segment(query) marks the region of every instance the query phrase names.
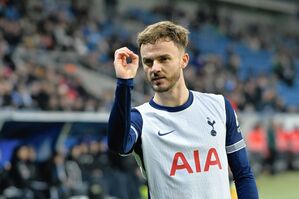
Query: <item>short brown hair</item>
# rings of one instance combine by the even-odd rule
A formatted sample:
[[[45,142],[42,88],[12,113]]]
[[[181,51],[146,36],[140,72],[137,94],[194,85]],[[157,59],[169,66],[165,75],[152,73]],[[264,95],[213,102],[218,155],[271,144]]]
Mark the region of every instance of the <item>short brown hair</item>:
[[[187,47],[188,43],[188,37],[189,31],[185,28],[170,21],[162,21],[151,25],[147,26],[143,31],[138,34],[137,39],[137,43],[139,47],[140,48],[142,44],[149,44],[147,43],[153,44],[157,42],[158,40],[163,39],[173,41],[178,47],[182,47],[184,49]]]

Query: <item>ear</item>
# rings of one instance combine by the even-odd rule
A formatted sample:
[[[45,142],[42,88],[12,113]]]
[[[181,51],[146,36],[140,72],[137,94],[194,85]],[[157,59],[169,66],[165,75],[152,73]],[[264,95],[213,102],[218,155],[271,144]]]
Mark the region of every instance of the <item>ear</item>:
[[[188,64],[189,60],[189,54],[185,52],[182,57],[181,61],[181,65],[182,69],[186,68]]]

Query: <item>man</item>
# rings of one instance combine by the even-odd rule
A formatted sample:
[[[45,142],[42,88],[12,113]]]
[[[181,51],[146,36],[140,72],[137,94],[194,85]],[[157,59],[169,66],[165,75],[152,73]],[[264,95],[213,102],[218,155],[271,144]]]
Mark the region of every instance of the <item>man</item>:
[[[114,64],[117,80],[116,96],[109,119],[108,136],[108,142],[110,149],[121,154],[127,154],[134,152],[135,157],[148,181],[150,199],[230,199],[229,184],[229,166],[232,171],[236,185],[239,199],[257,199],[258,195],[255,181],[248,162],[244,143],[235,114],[229,102],[222,95],[206,94],[189,90],[186,86],[182,72],[189,62],[189,55],[185,52],[188,42],[188,30],[183,27],[168,21],[163,21],[149,26],[138,35],[137,42],[139,47],[142,64],[147,78],[154,92],[154,97],[148,102],[131,110],[131,90],[133,86],[133,79],[136,75],[139,61],[139,56],[125,47],[116,50]]]

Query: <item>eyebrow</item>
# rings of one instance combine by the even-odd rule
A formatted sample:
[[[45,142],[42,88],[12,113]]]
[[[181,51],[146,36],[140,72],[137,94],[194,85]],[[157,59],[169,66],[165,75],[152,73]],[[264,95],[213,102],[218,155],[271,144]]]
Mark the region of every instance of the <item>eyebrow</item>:
[[[167,57],[165,58],[172,57],[168,54],[164,54],[160,55],[151,57],[143,57],[142,59],[143,61],[147,61],[159,58],[162,58]]]

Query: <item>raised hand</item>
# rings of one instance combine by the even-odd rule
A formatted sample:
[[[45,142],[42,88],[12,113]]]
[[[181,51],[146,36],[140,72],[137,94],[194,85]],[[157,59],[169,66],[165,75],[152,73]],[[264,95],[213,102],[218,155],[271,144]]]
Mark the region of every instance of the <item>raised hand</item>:
[[[139,59],[138,55],[133,52],[126,47],[122,47],[122,48],[116,50],[114,56],[114,66],[117,78],[127,79],[134,78],[136,75],[139,63]],[[128,62],[128,59],[130,59],[130,62]]]

